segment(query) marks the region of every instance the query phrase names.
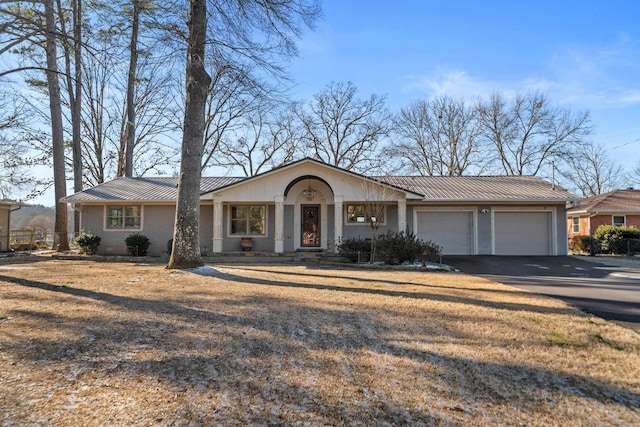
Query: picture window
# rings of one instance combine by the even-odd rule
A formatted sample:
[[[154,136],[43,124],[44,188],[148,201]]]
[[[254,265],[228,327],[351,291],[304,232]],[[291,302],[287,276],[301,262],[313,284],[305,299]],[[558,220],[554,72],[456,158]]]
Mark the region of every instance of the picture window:
[[[231,206],[230,211],[230,235],[264,235],[266,230],[266,206],[262,205],[258,206],[246,206],[241,205],[237,206]]]
[[[346,218],[346,222],[349,224],[369,224],[373,215],[369,212],[372,208],[368,208],[367,205],[361,204],[356,205],[347,205],[346,210],[347,213]],[[380,206],[377,210],[376,222],[383,224],[385,220],[385,211],[384,206]]]
[[[142,207],[139,205],[114,205],[110,206],[107,206],[106,221],[106,229],[126,229],[137,230],[141,229],[141,217]]]

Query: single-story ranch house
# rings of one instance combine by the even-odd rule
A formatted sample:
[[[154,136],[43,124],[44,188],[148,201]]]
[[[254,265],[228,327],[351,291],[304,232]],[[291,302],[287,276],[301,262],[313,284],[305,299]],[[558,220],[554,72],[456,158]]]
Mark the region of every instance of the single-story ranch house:
[[[251,238],[253,251],[282,253],[308,250],[333,252],[343,239],[354,237],[370,238],[372,219],[379,223],[378,233],[394,230],[410,230],[422,239],[431,241],[441,246],[444,254],[493,255],[567,255],[567,222],[565,208],[567,201],[578,200],[576,196],[540,178],[527,176],[446,177],[396,176],[368,177],[307,158],[255,176],[246,178],[216,177],[202,179],[200,193],[200,243],[204,252],[215,253],[240,251],[242,239]],[[126,254],[125,237],[138,231],[148,237],[152,243],[148,254],[160,257],[173,235],[178,177],[141,177],[137,178],[118,178],[62,199],[81,212],[81,228],[102,238],[98,254]]]
[[[630,226],[640,228],[640,190],[628,189],[623,190],[616,190],[584,199],[580,201],[567,211],[568,220],[569,238],[573,238],[587,236],[592,236],[596,229],[602,225]]]

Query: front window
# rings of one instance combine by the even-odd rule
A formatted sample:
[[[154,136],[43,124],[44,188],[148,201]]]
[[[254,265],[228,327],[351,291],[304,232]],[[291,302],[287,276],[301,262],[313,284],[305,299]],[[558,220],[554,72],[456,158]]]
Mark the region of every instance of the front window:
[[[141,229],[141,212],[142,210],[140,205],[121,205],[107,206],[106,229]]]
[[[580,218],[578,217],[574,217],[572,218],[573,224],[573,232],[574,234],[578,234],[580,231]]]
[[[625,220],[625,216],[613,216],[612,220],[612,224],[615,226],[625,226],[626,222]]]
[[[231,225],[231,235],[264,235],[266,229],[265,225],[266,211],[266,206],[231,206],[231,213],[230,217]]]
[[[358,205],[347,205],[347,218],[346,222],[352,224],[368,224],[371,220],[373,216],[378,223],[384,223],[385,215],[385,211],[384,206],[369,206],[362,204]]]

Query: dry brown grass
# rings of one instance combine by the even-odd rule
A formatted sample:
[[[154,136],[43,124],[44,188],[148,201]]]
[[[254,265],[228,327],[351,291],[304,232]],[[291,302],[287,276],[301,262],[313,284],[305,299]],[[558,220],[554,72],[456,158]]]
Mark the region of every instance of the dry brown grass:
[[[474,277],[451,273],[350,270],[316,266],[222,266],[207,270],[211,276],[182,271],[166,271],[162,265],[40,259],[4,260],[0,266],[0,425],[469,425],[639,425],[640,417],[640,337],[632,331],[579,312],[561,302]]]

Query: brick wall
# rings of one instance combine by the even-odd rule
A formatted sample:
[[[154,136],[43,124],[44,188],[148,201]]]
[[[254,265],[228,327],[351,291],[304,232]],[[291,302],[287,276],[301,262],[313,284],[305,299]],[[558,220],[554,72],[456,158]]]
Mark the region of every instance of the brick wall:
[[[580,217],[580,230],[577,234],[573,232],[573,220],[570,215],[567,219],[567,226],[569,237],[580,236],[587,236],[592,234],[600,225],[612,225],[612,217],[611,213],[606,215],[598,215],[591,218],[586,215]],[[640,229],[640,214],[635,215],[626,215],[626,225]],[[591,226],[589,230],[589,221]]]
[[[579,232],[575,233],[573,231],[573,219],[570,215],[568,218],[568,228],[569,237],[580,236],[586,236],[590,235],[589,230],[589,220],[588,215],[580,216],[580,221]]]

